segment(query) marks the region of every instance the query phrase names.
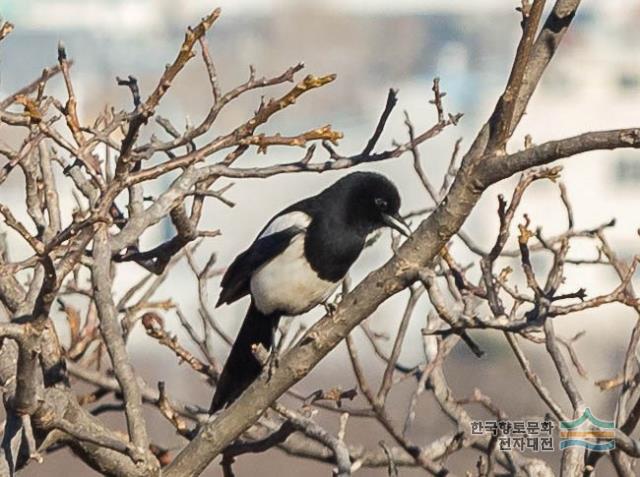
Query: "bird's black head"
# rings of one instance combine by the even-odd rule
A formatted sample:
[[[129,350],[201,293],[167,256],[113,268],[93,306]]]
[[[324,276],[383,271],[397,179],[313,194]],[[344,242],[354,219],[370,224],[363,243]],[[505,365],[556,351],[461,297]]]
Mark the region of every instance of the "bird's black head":
[[[344,200],[344,210],[347,222],[366,234],[372,232],[381,227],[388,226],[393,228],[406,236],[410,235],[411,231],[399,214],[401,201],[399,193],[395,185],[388,179],[382,175],[370,172],[355,172],[344,177],[335,183],[333,187]]]

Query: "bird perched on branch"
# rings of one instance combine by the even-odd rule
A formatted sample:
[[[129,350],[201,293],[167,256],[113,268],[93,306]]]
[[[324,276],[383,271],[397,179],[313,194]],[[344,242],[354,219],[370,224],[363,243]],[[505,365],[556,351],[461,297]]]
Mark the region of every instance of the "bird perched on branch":
[[[381,227],[389,226],[408,237],[411,231],[399,214],[401,200],[396,186],[384,176],[369,172],[356,172],[343,177],[319,194],[296,203],[280,212],[271,219],[251,245],[232,262],[222,279],[222,288],[217,305],[232,303],[246,295],[252,296],[250,306],[220,377],[211,406],[212,413],[233,402],[261,372],[262,366],[252,351],[252,346],[260,344],[269,351],[274,344],[274,338],[280,317],[299,315],[326,301],[334,292],[363,249],[368,235]]]

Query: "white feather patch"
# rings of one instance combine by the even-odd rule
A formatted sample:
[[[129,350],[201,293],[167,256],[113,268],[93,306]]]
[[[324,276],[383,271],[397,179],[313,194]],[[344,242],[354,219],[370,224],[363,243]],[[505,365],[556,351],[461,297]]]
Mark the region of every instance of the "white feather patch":
[[[251,294],[258,309],[267,315],[275,310],[291,316],[302,314],[319,304],[327,300],[336,289],[339,284],[321,279],[311,267],[304,255],[304,233],[293,238],[289,246],[280,254],[255,271],[250,282]]]
[[[296,227],[302,230],[306,230],[311,221],[311,217],[306,213],[299,211],[294,211],[278,216],[272,220],[258,238],[262,238],[287,229],[291,227]]]

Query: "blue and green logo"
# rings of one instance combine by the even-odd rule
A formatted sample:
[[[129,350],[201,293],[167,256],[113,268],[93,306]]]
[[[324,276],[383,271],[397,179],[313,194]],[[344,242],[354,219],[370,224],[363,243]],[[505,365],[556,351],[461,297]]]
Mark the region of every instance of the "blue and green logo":
[[[615,448],[615,427],[614,422],[597,419],[591,412],[589,408],[586,408],[582,415],[577,419],[570,421],[560,421],[560,449],[564,449],[570,447],[581,447],[598,452],[604,452],[609,451]]]

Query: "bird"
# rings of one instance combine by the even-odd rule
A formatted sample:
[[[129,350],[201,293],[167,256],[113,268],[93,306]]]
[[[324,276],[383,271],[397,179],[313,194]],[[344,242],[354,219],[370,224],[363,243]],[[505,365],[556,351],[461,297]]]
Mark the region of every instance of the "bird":
[[[337,288],[364,248],[369,235],[383,227],[390,227],[408,237],[412,232],[399,213],[401,199],[397,188],[386,176],[372,172],[353,172],[341,178],[318,194],[295,203],[278,213],[268,222],[248,248],[237,256],[227,269],[221,281],[221,290],[216,307],[234,302],[249,294],[251,299],[248,310],[219,378],[210,409],[212,414],[229,405],[260,375],[263,367],[251,349],[260,343],[267,351],[273,347],[280,317],[300,315],[327,301]],[[271,359],[276,351],[271,351]]]

